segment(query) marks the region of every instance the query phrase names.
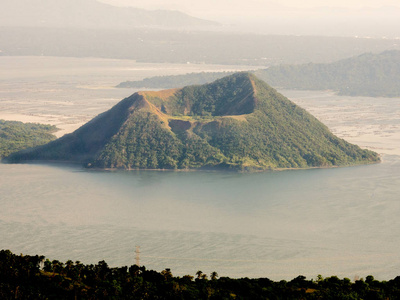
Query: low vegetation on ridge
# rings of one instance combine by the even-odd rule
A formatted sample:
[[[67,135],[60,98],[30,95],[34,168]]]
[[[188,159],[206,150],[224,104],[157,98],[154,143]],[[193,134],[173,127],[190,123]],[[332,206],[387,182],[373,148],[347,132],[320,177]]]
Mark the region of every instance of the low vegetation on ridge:
[[[16,121],[8,121],[0,120],[0,159],[13,153],[19,151],[23,149],[29,148],[48,143],[57,138],[52,134],[57,130],[56,126],[33,123],[24,123]]]

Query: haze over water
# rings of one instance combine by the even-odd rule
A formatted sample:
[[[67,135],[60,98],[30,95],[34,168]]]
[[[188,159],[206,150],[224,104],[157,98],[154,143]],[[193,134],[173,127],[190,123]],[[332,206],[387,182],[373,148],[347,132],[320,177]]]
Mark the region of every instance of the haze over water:
[[[103,259],[113,266],[131,265],[135,263],[135,245],[141,246],[141,263],[149,269],[171,268],[174,275],[195,274],[198,269],[208,274],[215,270],[222,276],[245,277],[268,277],[276,280],[293,278],[301,274],[309,278],[317,275],[347,277],[373,275],[379,280],[397,277],[400,266],[400,218],[400,173],[399,138],[400,114],[399,99],[354,98],[335,96],[328,92],[308,92],[282,91],[328,125],[338,135],[383,154],[383,162],[379,164],[346,168],[304,170],[247,174],[218,172],[188,172],[124,171],[110,172],[88,171],[76,165],[0,165],[0,247],[17,253],[46,255],[49,259],[79,260],[85,263],[95,263]],[[0,105],[4,115],[18,112],[19,116],[45,118],[65,124],[63,116],[82,113],[82,107],[89,107],[89,102],[96,104],[96,111],[85,110],[86,118],[112,106],[125,91],[129,95],[132,91],[110,89],[110,80],[99,81],[96,70],[89,68],[79,78],[84,84],[64,78],[64,83],[54,80],[52,92],[39,94],[33,91],[49,84],[46,78],[39,86],[36,79],[20,77],[1,81]],[[138,77],[148,77],[166,65],[152,65],[153,69],[135,71]],[[59,99],[53,99],[54,92],[67,98],[71,105],[56,106]],[[27,86],[17,95],[18,84],[35,80],[35,85]],[[36,113],[42,106],[54,112],[45,116]],[[94,102],[95,97],[104,90],[102,101]],[[61,58],[56,61],[61,64],[71,64]],[[115,62],[108,62],[104,68],[112,68]],[[77,124],[81,120],[72,118],[70,123]],[[17,106],[12,106],[12,100],[18,98]]]

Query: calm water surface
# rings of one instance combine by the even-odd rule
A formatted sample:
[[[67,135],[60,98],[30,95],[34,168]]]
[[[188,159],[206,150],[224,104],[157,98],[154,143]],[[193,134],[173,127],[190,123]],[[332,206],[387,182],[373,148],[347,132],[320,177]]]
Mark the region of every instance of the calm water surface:
[[[135,263],[135,246],[141,246],[141,263],[150,269],[162,270],[170,267],[174,275],[194,274],[199,270],[209,274],[216,270],[221,276],[248,277],[268,277],[276,280],[293,278],[301,274],[311,279],[317,275],[347,277],[374,275],[378,279],[390,279],[400,274],[400,99],[334,96],[331,92],[283,91],[285,95],[312,113],[323,122],[337,135],[361,146],[376,150],[383,155],[383,164],[347,168],[323,169],[245,174],[214,172],[94,172],[72,165],[0,165],[0,249],[9,249],[16,253],[42,254],[50,259],[69,260],[80,260],[85,263],[95,263],[103,259],[113,266],[131,265]],[[90,59],[19,57],[0,57],[0,118],[16,119],[56,124],[66,131],[72,130],[135,91],[111,88],[122,81],[163,74],[177,74],[196,71],[221,70],[222,66],[192,65],[140,64],[131,61]]]
[[[104,259],[112,266],[133,265],[135,245],[141,246],[141,263],[148,268],[159,270],[170,267],[175,275],[194,274],[198,270],[209,273],[215,270],[221,275],[254,277],[263,276],[275,279],[293,278],[301,273],[312,278],[319,274],[351,277],[371,274],[380,279],[392,278],[400,273],[400,218],[400,156],[385,156],[385,163],[358,167],[244,174],[213,172],[159,172],[151,171],[129,172],[97,172],[84,170],[77,166],[53,165],[0,165],[0,224],[1,248],[7,248],[17,253],[43,254],[52,259],[71,259],[91,263]]]

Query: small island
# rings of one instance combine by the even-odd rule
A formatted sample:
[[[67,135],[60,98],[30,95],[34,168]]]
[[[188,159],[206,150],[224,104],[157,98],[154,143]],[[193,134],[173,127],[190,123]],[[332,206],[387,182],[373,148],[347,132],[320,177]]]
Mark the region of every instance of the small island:
[[[87,167],[106,169],[223,169],[243,171],[259,171],[281,169],[346,166],[379,162],[378,153],[363,149],[333,135],[325,125],[251,73],[241,72],[222,78],[211,83],[155,92],[138,92],[120,102],[108,111],[101,114],[74,132],[43,146],[23,151],[11,155],[5,160],[14,163],[36,160],[79,162]]]

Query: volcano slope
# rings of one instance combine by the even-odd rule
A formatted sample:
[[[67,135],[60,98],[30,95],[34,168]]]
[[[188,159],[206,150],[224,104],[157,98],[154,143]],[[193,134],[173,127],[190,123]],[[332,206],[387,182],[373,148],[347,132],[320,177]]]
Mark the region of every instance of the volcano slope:
[[[252,171],[274,169],[343,166],[379,162],[379,156],[375,152],[364,150],[333,135],[328,128],[311,115],[252,74],[246,73],[237,73],[208,84],[154,92],[138,92],[120,102],[108,111],[101,114],[75,131],[43,146],[16,153],[8,157],[7,162],[19,162],[35,160],[81,162],[87,167],[133,169],[193,169],[222,168]]]

